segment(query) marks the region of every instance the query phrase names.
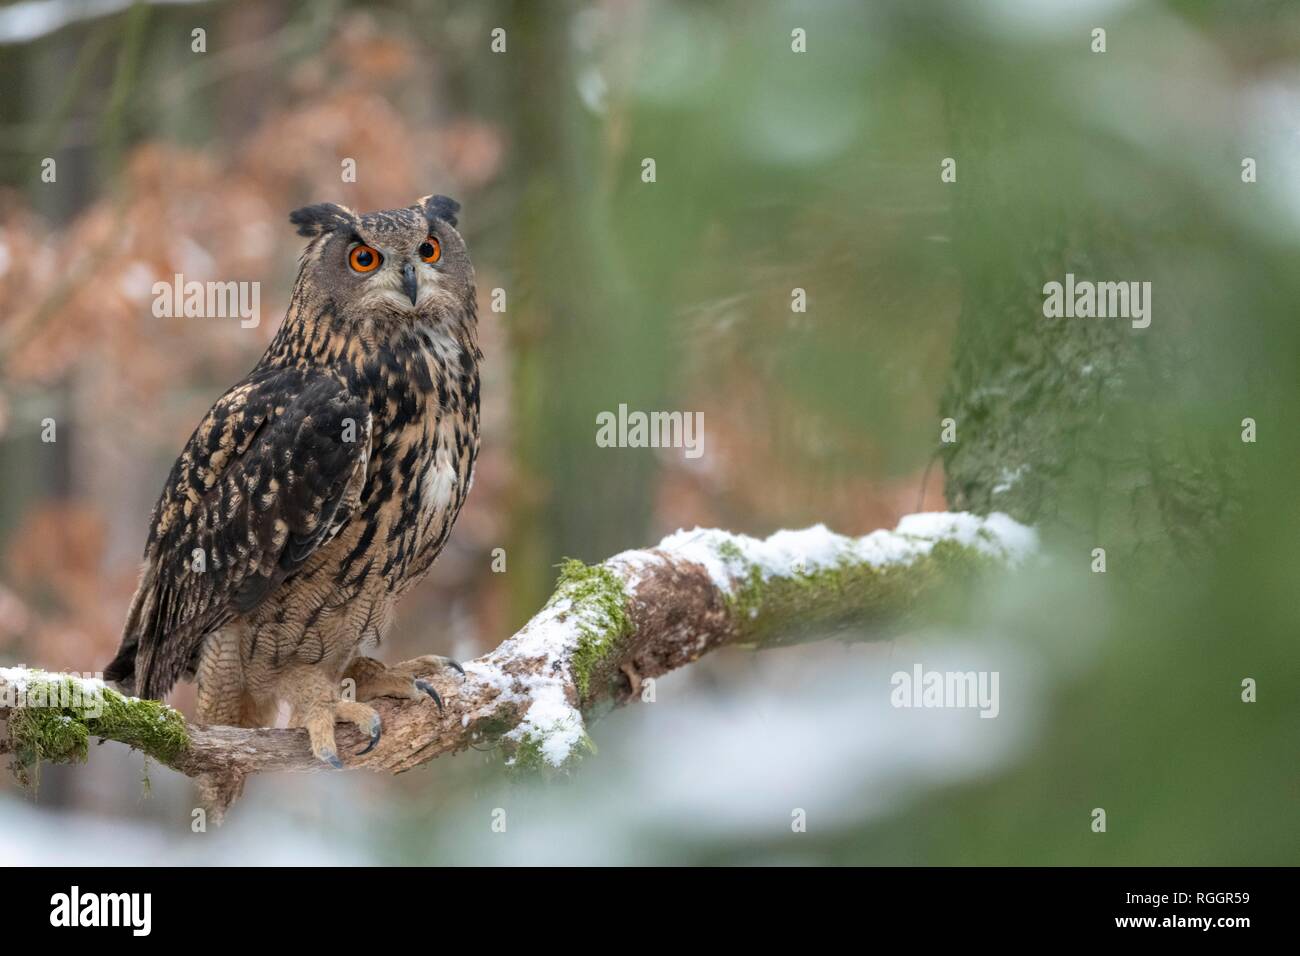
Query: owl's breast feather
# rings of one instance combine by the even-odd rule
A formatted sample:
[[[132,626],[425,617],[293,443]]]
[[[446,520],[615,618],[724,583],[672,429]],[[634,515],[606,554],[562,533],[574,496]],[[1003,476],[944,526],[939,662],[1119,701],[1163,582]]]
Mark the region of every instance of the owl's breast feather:
[[[426,466],[421,484],[419,509],[421,521],[428,521],[435,518],[449,507],[455,498],[458,473],[446,448],[440,446]]]

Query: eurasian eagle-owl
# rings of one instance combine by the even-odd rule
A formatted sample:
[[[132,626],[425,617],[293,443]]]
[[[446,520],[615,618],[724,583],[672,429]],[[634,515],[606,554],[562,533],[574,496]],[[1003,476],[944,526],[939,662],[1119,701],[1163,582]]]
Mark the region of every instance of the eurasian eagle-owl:
[[[197,718],[207,724],[270,726],[282,701],[290,707],[290,725],[307,728],[316,757],[338,768],[334,722],[353,722],[370,738],[366,753],[380,740],[381,718],[365,701],[382,696],[441,699],[425,677],[458,664],[433,654],[389,667],[360,653],[363,643],[380,642],[391,624],[396,599],[424,575],[444,546],[470,486],[479,442],[479,365],[473,268],[456,224],[457,202],[432,195],[409,207],[362,215],[330,202],[296,210],[289,219],[309,239],[285,320],[253,372],[218,399],[175,462],[152,517],[141,579],[130,608],[119,651],[104,676],[142,697],[162,698],[181,677],[197,679]]]

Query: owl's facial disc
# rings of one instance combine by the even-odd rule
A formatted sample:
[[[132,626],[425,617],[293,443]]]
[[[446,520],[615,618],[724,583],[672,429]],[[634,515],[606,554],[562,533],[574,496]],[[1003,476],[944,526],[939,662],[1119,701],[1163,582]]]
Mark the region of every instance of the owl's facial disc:
[[[373,245],[356,235],[346,251],[346,260],[353,279],[359,286],[356,304],[362,308],[378,308],[388,312],[406,314],[427,312],[441,292],[440,278],[434,265],[441,257],[441,242],[431,235],[412,248],[403,248],[406,244],[401,242],[393,246],[378,241]]]
[[[336,206],[309,207],[294,214],[292,220],[318,240],[303,268],[313,270],[315,283],[340,313],[360,321],[383,319],[398,323],[462,325],[475,322],[473,270],[463,241],[455,228],[456,203],[441,197],[426,197],[413,206],[360,215]]]

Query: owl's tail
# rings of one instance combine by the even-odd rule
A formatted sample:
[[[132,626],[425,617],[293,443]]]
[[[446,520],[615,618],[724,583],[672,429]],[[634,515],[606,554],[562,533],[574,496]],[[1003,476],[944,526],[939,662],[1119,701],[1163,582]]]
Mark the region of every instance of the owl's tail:
[[[136,654],[136,643],[124,641],[116,656],[104,669],[104,680],[126,696],[136,696],[135,664]]]
[[[114,685],[119,691],[128,696],[135,696],[138,690],[137,671],[137,659],[142,628],[141,623],[149,606],[153,604],[149,575],[146,571],[133,597],[124,627],[121,643],[115,657],[104,669],[104,680]]]

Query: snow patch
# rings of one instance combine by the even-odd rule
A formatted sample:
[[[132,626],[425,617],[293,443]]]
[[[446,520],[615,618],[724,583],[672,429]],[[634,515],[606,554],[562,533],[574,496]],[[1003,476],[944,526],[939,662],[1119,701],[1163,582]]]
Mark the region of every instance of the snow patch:
[[[1013,469],[1003,468],[999,476],[998,482],[992,489],[991,494],[1002,494],[1012,489],[1022,478],[1028,468],[1022,465]],[[1086,374],[1089,365],[1085,370]]]
[[[820,524],[799,531],[781,530],[763,540],[713,529],[680,530],[662,540],[657,549],[704,566],[717,587],[732,594],[738,581],[746,578],[756,567],[763,579],[836,568],[848,562],[865,562],[874,567],[906,565],[929,553],[938,541],[951,541],[1014,563],[1022,560],[1038,548],[1036,531],[999,512],[983,517],[967,513],[936,512],[906,515],[894,531],[878,530],[857,539],[836,534]],[[610,561],[634,572],[641,563],[652,559],[644,552],[624,552]]]
[[[20,692],[26,690],[29,681],[35,680],[58,681],[69,681],[83,693],[87,695],[99,695],[108,687],[102,679],[59,672],[53,673],[25,667],[0,667],[0,681],[10,685]]]
[[[522,721],[503,737],[517,744],[529,740],[536,742],[545,761],[555,768],[563,767],[586,736],[582,714],[568,700],[566,690],[572,683],[570,660],[581,639],[582,623],[603,627],[603,622],[584,622],[584,608],[576,608],[566,597],[554,600],[520,631],[483,659],[465,665],[466,677],[496,690],[498,695],[478,716],[487,716],[502,703],[528,703]],[[507,671],[504,666],[508,661],[518,665],[529,661],[530,670],[516,675]]]

